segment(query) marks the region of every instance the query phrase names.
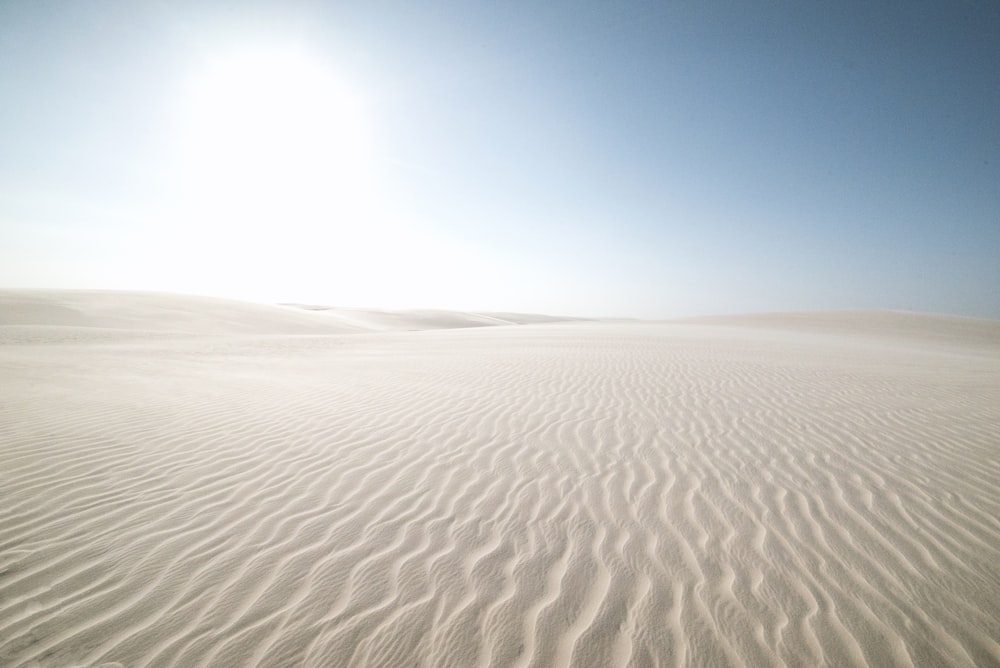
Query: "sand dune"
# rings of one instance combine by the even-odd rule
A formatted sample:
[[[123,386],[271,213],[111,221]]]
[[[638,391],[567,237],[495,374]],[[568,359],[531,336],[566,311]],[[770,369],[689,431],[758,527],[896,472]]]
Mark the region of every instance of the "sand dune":
[[[504,325],[571,320],[566,318],[525,314],[499,314],[425,310],[394,311],[371,309],[336,308],[325,306],[262,304],[227,299],[162,293],[96,290],[56,290],[0,289],[0,334],[19,341],[60,339],[77,341],[112,338],[161,336],[165,334],[206,335],[342,334],[382,331],[405,331]]]
[[[705,324],[774,330],[783,330],[820,335],[848,337],[856,341],[886,339],[890,345],[897,346],[903,343],[925,343],[952,344],[962,347],[978,347],[995,348],[1000,340],[1000,321],[967,317],[885,310],[881,311],[787,313],[773,313],[692,318],[675,322],[690,324]]]
[[[56,308],[50,322],[32,322],[5,310],[6,328],[20,331],[0,347],[0,665],[7,666],[781,666],[984,666],[1000,664],[1000,338],[941,336],[919,316],[899,315],[895,335],[865,313],[831,326],[819,315],[803,328],[735,323],[695,324],[570,322],[370,334],[302,336],[323,313],[290,312],[296,331],[273,335],[272,313],[226,311],[227,325],[200,322],[194,330],[234,327],[236,333],[136,338],[107,336],[99,346],[30,335],[64,323]],[[937,324],[962,330],[963,318]]]

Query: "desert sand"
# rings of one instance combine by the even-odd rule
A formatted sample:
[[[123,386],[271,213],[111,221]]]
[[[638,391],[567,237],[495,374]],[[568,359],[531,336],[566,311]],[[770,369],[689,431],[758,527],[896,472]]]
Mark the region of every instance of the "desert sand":
[[[254,304],[185,296],[134,293],[0,290],[0,666],[996,666],[1000,656],[1000,322],[964,318],[881,312],[758,315],[662,322],[577,321],[515,314],[371,311]]]

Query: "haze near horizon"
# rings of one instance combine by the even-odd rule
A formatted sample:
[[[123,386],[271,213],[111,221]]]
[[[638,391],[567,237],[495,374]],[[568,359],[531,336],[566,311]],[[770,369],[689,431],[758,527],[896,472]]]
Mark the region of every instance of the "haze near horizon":
[[[849,2],[826,7],[776,3],[751,9],[736,3],[506,3],[501,7],[444,2],[418,8],[398,1],[333,7],[311,2],[271,3],[92,3],[80,5],[10,1],[0,11],[0,229],[0,286],[170,291],[252,300],[392,308],[435,308],[657,318],[731,312],[888,308],[1000,318],[1000,28],[1000,4],[920,2],[894,6]]]

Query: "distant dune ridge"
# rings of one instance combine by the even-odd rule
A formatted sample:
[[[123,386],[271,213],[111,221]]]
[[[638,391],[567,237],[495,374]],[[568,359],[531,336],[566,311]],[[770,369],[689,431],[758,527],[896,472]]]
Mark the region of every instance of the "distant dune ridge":
[[[770,666],[993,666],[1000,658],[1000,322],[890,312],[759,315],[663,322],[588,321],[497,313],[395,312],[261,305],[188,296],[96,291],[4,290],[0,292],[0,666]]]
[[[488,326],[564,321],[572,318],[525,314],[478,313],[432,310],[393,311],[290,304],[259,304],[227,299],[163,293],[93,290],[0,290],[0,326],[62,327],[128,331],[135,333],[163,333],[208,335],[241,334],[271,335],[278,334],[340,334],[379,331],[399,331]]]

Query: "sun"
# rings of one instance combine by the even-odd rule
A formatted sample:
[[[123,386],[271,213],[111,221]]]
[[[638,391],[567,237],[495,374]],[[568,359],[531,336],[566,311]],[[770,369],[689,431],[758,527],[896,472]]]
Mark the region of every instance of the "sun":
[[[245,220],[249,216],[279,215],[284,218],[343,214],[357,204],[357,199],[365,189],[370,157],[363,104],[346,83],[319,60],[295,48],[253,48],[233,51],[208,59],[189,87],[183,110],[182,148],[185,179],[200,206],[217,217],[228,210]]]

